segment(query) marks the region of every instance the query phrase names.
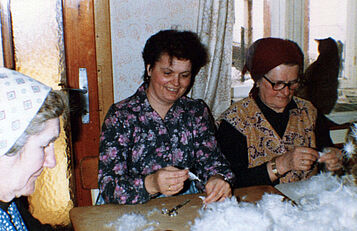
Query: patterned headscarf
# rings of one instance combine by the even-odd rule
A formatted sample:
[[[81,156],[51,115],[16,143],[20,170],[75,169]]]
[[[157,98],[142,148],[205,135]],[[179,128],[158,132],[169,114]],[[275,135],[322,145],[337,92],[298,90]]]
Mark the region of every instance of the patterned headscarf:
[[[51,89],[51,88],[27,76],[15,71],[5,68],[0,68],[0,156],[6,154],[15,143],[17,140],[23,133],[39,110]]]
[[[303,69],[303,63],[304,57],[302,52],[299,46],[294,42],[286,39],[274,38],[269,37],[267,38],[263,38],[256,41],[249,47],[246,56],[245,64],[242,71],[243,76],[248,70],[251,76],[255,83],[253,89],[252,87],[251,93],[257,90],[256,86],[256,82],[262,78],[264,74],[268,72],[272,69],[282,64],[295,64],[299,65],[299,73],[302,73]]]

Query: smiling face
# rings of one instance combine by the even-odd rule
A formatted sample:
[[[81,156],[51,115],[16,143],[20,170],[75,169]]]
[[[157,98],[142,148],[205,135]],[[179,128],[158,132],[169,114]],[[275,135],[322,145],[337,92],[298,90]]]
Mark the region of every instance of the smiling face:
[[[257,87],[259,88],[259,96],[263,103],[267,106],[273,110],[277,112],[283,112],[285,108],[291,100],[294,94],[294,90],[290,90],[287,86],[282,89],[277,91],[273,90],[272,85],[265,78],[261,78],[257,83]],[[275,82],[282,81],[286,83],[294,81],[298,79],[299,67],[298,65],[290,65],[282,64],[272,69],[265,75],[270,81]]]
[[[5,202],[10,201],[15,197],[26,196],[32,194],[35,189],[35,182],[45,167],[51,168],[55,167],[56,163],[54,148],[54,142],[57,138],[59,134],[59,118],[54,118],[45,122],[45,129],[38,134],[29,137],[24,147],[19,152],[12,156],[8,156],[4,155],[0,157],[0,200]]]
[[[150,78],[149,86],[147,90],[148,99],[153,108],[160,107],[166,107],[170,108],[174,103],[178,99],[185,94],[190,85],[191,81],[191,62],[188,60],[180,60],[174,57],[171,59],[167,54],[163,54],[159,60],[155,63],[154,67],[147,66],[147,71]]]

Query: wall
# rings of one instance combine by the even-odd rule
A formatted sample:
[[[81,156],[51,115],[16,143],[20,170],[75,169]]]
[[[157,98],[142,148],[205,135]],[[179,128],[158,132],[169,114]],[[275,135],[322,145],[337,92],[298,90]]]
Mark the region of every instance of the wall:
[[[147,39],[153,34],[162,29],[176,28],[180,30],[189,30],[196,31],[197,24],[199,0],[123,0],[119,1],[115,0],[110,0],[111,29],[112,49],[113,74],[114,94],[114,101],[116,102],[128,97],[133,94],[142,82],[142,76],[144,72],[144,65],[141,56],[141,52]]]

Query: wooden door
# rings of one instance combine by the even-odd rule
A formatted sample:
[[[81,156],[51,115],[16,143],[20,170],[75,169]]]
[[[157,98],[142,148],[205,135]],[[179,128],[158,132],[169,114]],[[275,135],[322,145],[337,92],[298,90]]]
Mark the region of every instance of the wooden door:
[[[95,19],[94,4],[100,4],[98,11],[102,18],[109,18],[109,1],[79,0],[63,0],[63,17],[67,78],[67,88],[71,88],[75,89],[79,87],[79,68],[86,68],[88,82],[89,102],[89,123],[83,123],[79,114],[72,110],[71,117],[72,143],[74,176],[75,188],[74,187],[75,203],[76,206],[82,206],[91,205],[92,201],[89,187],[85,187],[80,170],[80,166],[81,162],[89,157],[98,156],[99,144],[99,136],[101,124],[106,111],[113,100],[113,93],[111,65],[110,32],[109,23],[102,25],[99,30],[95,31]],[[93,172],[92,178],[97,178],[97,173]],[[71,97],[70,102],[76,101],[76,98]],[[96,48],[102,48],[97,53]],[[96,45],[96,36],[99,41]],[[104,34],[106,39],[101,39]]]

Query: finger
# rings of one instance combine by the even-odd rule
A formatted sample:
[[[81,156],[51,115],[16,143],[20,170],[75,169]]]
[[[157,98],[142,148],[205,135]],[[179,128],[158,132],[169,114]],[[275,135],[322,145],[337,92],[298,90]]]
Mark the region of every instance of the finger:
[[[320,158],[322,158],[322,160],[327,159],[333,157],[337,157],[335,158],[340,159],[342,157],[342,153],[340,149],[331,147],[327,148],[324,149],[324,155]],[[325,151],[326,149],[329,151]]]
[[[337,159],[329,159],[331,160],[327,160],[326,163],[325,161],[327,169],[330,171],[335,171],[341,168],[342,168],[342,161],[341,161]]]
[[[319,159],[319,162],[324,162],[328,161],[332,159],[335,159],[337,162],[339,159],[339,155],[336,153],[330,153],[326,154]]]
[[[220,193],[215,190],[214,190],[209,194],[207,194],[207,196],[204,201],[204,202],[208,204],[209,203],[217,201],[221,196],[218,194]]]
[[[179,189],[178,191],[176,187],[172,185],[168,185],[166,188],[166,190],[162,193],[165,195],[170,196],[175,194],[179,192],[180,191]]]
[[[213,200],[216,196],[217,192],[217,184],[213,184],[210,182],[208,182],[206,186],[206,193],[207,195],[204,201],[205,203],[209,203],[213,201]]]
[[[171,170],[167,172],[166,177],[169,180],[176,180],[176,183],[177,183],[187,180],[189,176],[188,174],[188,170]],[[175,183],[175,182],[171,182],[174,183]]]
[[[336,165],[332,166],[327,166],[327,169],[330,171],[336,171],[340,169],[341,169],[342,165]]]
[[[170,185],[175,186],[175,188],[180,188],[178,187],[183,186],[184,182],[189,178],[185,176],[181,176],[183,177],[171,178],[167,178],[165,182]]]
[[[329,162],[331,163],[326,163],[326,168],[330,171],[335,171],[341,168],[342,166],[343,165],[338,162]]]
[[[227,197],[231,197],[231,189],[228,183],[223,187],[221,187],[221,192],[218,194],[219,198],[218,197],[216,201],[224,201]]]
[[[207,193],[207,197],[205,199],[205,203],[209,203],[217,201],[220,201],[221,198],[224,197],[226,192],[228,187],[230,190],[229,184],[227,182],[223,181],[223,184],[219,184],[222,182],[217,182],[214,186],[212,191],[209,193]],[[227,188],[227,184],[228,186]]]
[[[299,163],[298,170],[302,170],[305,171],[310,170],[313,163],[313,162],[309,160],[305,160],[303,159],[299,161],[300,165]]]
[[[164,169],[169,176],[172,177],[178,177],[186,175],[188,175],[189,170],[185,169],[180,169],[170,166],[165,168]]]
[[[160,185],[166,185],[164,186],[173,185],[182,185],[188,178],[188,172],[185,170],[166,170],[168,169],[161,171],[160,177],[159,179]]]
[[[314,161],[312,161],[308,159],[302,159],[300,162],[302,167],[303,166],[311,166],[312,165]]]
[[[169,185],[165,185],[167,186],[163,187],[163,191],[161,193],[168,196],[173,194],[172,190],[171,192],[171,187],[173,186]]]
[[[176,184],[171,185],[170,189],[172,190],[170,191],[177,192],[178,192],[182,190],[184,185],[183,181],[182,183]]]
[[[232,192],[230,187],[227,188],[229,189],[226,189],[223,193],[223,194],[219,200],[219,201],[223,201],[227,198],[230,198],[232,196]]]
[[[319,156],[318,152],[312,148],[306,147],[296,147],[296,152],[300,152],[300,155],[304,157],[305,158],[313,160],[316,160]]]
[[[316,161],[319,157],[320,156],[316,157],[315,155],[309,153],[305,153],[307,154],[301,155],[301,159],[303,160],[307,160],[312,162]]]

